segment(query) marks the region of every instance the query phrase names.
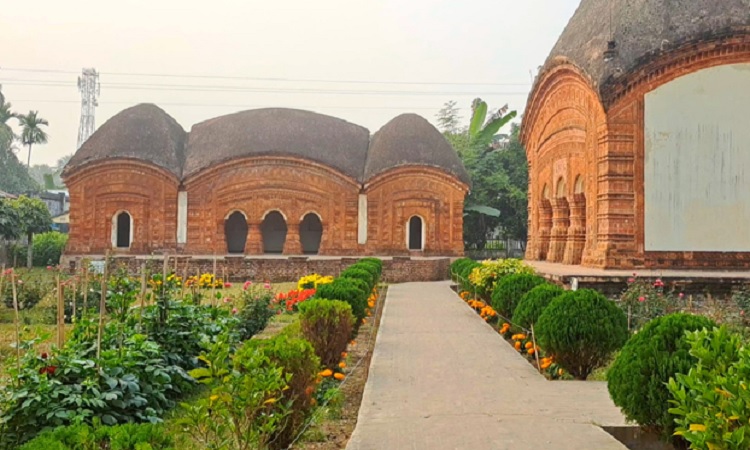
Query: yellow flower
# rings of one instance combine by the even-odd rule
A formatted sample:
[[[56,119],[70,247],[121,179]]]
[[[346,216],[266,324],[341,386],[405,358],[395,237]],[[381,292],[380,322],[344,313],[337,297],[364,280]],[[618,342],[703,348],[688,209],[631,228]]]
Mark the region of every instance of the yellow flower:
[[[702,424],[691,424],[689,427],[690,432],[691,431],[704,432],[706,431],[706,426]]]

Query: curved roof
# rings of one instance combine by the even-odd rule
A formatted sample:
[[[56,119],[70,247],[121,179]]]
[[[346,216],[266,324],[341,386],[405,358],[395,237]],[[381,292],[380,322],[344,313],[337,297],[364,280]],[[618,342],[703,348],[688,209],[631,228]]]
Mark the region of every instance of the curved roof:
[[[176,120],[154,104],[140,104],[124,110],[112,117],[87,139],[74,155],[64,169],[64,175],[90,162],[111,158],[131,158],[153,163],[180,177],[184,160],[184,146],[186,139],[186,133]]]
[[[468,185],[472,184],[470,178],[456,152],[439,131],[425,119],[415,114],[402,114],[391,120],[385,125],[373,136],[365,169],[365,180],[395,167],[411,165],[418,165],[431,166],[449,172]]]
[[[644,62],[681,44],[739,31],[750,32],[750,0],[583,0],[560,37],[545,64],[545,68],[569,61],[587,73],[600,91],[608,81],[614,69],[620,69],[627,74]],[[610,40],[616,41],[617,57],[609,62],[605,62],[603,55]]]
[[[190,132],[184,174],[189,175],[221,162],[239,157],[271,155],[283,155],[303,157],[339,170],[360,182],[368,152],[369,133],[366,128],[329,116],[301,110],[278,108],[269,108],[241,112],[212,119],[195,125]]]

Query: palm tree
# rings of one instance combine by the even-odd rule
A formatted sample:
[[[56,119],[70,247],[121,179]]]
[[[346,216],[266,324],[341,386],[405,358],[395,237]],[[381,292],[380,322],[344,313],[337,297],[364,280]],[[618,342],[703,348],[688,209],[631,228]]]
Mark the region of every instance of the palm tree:
[[[22,127],[21,140],[23,145],[28,145],[28,149],[29,147],[27,166],[30,167],[30,162],[32,147],[33,144],[43,144],[47,143],[48,137],[46,133],[41,127],[42,125],[46,126],[49,125],[48,121],[38,116],[38,111],[30,111],[26,116],[22,115],[18,117],[20,124]]]
[[[11,111],[11,104],[6,102],[4,96],[0,92],[0,147],[4,148],[9,147],[12,142],[15,138],[13,131],[8,123],[11,118],[18,118],[17,114]]]

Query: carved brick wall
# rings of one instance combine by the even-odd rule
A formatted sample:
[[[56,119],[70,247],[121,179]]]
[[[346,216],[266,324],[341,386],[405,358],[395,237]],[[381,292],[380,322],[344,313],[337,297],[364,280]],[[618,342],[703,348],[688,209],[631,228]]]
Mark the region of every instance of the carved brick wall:
[[[66,181],[70,195],[70,232],[66,252],[72,254],[102,254],[112,248],[112,218],[119,212],[126,211],[133,217],[133,238],[130,249],[113,249],[114,252],[147,254],[152,252],[174,249],[176,245],[177,205],[178,181],[174,176],[153,166],[133,161],[120,160],[107,163],[100,163],[84,168]]]
[[[383,255],[405,255],[410,253],[407,247],[407,225],[410,217],[417,216],[422,218],[425,231],[424,252],[418,252],[427,255],[462,255],[464,246],[463,239],[463,205],[467,187],[441,171],[424,168],[405,167],[392,170],[371,180],[365,187],[368,203],[368,237],[366,247],[367,253]]]
[[[621,75],[602,93],[603,102],[584,74],[570,64],[561,64],[542,74],[530,99],[522,132],[522,139],[526,146],[529,165],[529,243],[527,253],[528,259],[560,259],[554,242],[563,238],[559,234],[555,237],[554,224],[550,232],[550,211],[544,204],[542,193],[546,186],[553,202],[556,196],[555,188],[560,179],[564,180],[571,216],[563,262],[576,264],[581,238],[580,226],[586,227],[581,262],[586,266],[608,268],[660,267],[669,268],[750,268],[750,253],[736,252],[645,252],[644,247],[644,100],[646,93],[683,75],[714,66],[750,61],[750,35],[745,34],[690,44],[645,63],[632,73]],[[584,176],[583,205],[580,197],[575,201],[573,181],[578,175]],[[543,252],[551,235],[550,253]],[[578,218],[581,214],[581,208],[585,208],[584,221]]]

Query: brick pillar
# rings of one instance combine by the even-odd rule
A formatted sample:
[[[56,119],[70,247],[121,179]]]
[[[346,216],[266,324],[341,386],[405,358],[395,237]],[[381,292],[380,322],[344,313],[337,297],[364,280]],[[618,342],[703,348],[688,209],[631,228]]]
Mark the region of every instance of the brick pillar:
[[[552,223],[552,208],[550,200],[546,199],[541,201],[541,206],[539,210],[539,225],[538,234],[533,251],[536,259],[541,261],[546,260],[549,252],[550,238]]]
[[[285,255],[301,255],[303,254],[299,231],[300,229],[300,223],[287,223],[287,232],[283,253]]]
[[[584,194],[574,194],[569,206],[570,216],[570,225],[563,260],[563,264],[580,264],[582,259],[583,252],[586,242],[586,199]]]
[[[564,197],[552,199],[552,227],[550,237],[550,249],[546,259],[551,262],[562,262],[564,256],[568,235],[568,229],[570,225],[568,200]]]
[[[256,255],[262,254],[263,250],[262,235],[260,227],[260,222],[248,220],[248,235],[246,244],[245,249],[245,254]]]

